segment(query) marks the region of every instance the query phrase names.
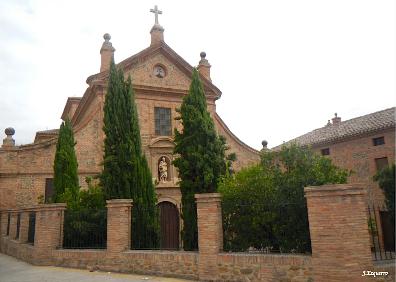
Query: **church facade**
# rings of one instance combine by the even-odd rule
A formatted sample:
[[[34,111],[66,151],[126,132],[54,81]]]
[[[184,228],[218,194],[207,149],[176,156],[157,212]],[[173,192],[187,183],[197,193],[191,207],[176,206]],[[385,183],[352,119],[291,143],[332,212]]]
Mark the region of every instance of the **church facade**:
[[[124,72],[126,76],[131,75],[138,112],[143,149],[149,163],[156,186],[158,202],[180,208],[181,195],[178,185],[178,176],[176,168],[172,165],[173,157],[173,128],[181,129],[181,123],[174,118],[177,116],[176,109],[180,107],[183,97],[188,93],[193,67],[164,42],[164,29],[159,25],[156,12],[156,22],[151,31],[151,43],[149,47],[117,64]],[[12,137],[15,131],[11,128],[6,128],[6,137],[0,150],[0,209],[25,207],[37,204],[40,198],[45,200],[49,198],[53,176],[53,165],[58,129],[36,132],[34,143],[17,147]],[[109,73],[109,67],[115,51],[109,34],[104,34],[104,41],[100,50],[101,61],[100,72],[87,78],[88,87],[82,97],[68,97],[61,118],[71,120],[76,141],[75,149],[78,161],[78,170],[81,188],[86,186],[85,177],[98,175],[102,172],[103,146],[104,137],[103,129],[103,109]],[[259,159],[259,152],[245,144],[232,133],[216,112],[216,103],[223,93],[211,82],[210,71],[211,67],[203,51],[197,68],[204,86],[209,111],[213,119],[217,132],[225,137],[229,148],[228,153],[236,152],[237,160],[233,165],[235,170],[257,163]]]

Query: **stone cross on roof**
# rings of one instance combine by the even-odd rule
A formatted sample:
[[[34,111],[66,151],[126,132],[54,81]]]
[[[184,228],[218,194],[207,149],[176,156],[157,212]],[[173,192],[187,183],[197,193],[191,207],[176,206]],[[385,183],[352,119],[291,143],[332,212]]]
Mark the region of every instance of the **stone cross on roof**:
[[[156,4],[154,8],[155,9],[150,9],[150,13],[151,12],[155,14],[155,23],[156,25],[160,24],[158,22],[158,14],[162,14],[162,11],[158,10],[158,8]]]

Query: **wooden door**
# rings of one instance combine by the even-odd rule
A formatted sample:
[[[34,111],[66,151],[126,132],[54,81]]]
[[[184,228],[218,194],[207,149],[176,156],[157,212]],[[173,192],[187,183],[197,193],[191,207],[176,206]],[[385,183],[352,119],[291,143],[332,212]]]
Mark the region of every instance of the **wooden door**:
[[[159,202],[160,213],[160,217],[161,239],[161,249],[170,249],[175,250],[179,249],[179,215],[178,208],[173,204],[169,202]]]

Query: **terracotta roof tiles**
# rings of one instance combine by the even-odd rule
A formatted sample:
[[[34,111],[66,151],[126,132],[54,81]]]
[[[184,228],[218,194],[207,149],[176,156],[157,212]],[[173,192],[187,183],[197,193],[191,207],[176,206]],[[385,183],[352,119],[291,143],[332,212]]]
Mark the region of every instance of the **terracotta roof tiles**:
[[[328,143],[340,140],[346,138],[389,128],[395,127],[395,106],[384,110],[372,113],[341,122],[338,124],[330,124],[307,133],[291,140],[281,145],[274,147],[273,150],[279,150],[284,145],[292,143],[296,143],[302,146],[309,145],[316,145]]]

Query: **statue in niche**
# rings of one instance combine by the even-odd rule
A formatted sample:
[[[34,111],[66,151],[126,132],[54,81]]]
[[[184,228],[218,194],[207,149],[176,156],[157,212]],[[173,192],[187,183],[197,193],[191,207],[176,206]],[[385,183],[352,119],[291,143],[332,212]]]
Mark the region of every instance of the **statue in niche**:
[[[168,171],[167,173],[168,167],[168,165],[166,161],[165,157],[162,157],[158,167],[159,169],[159,174],[160,182],[164,183],[167,181],[168,175]]]

